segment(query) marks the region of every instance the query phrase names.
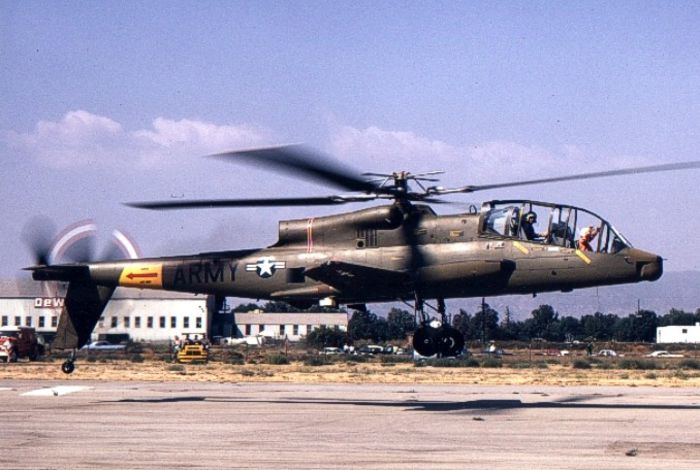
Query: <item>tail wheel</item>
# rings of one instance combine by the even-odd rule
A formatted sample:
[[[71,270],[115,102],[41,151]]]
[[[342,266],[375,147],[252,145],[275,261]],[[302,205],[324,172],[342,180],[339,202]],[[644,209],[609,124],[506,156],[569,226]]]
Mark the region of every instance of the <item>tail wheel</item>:
[[[67,360],[62,364],[61,369],[65,374],[70,374],[74,371],[75,367],[74,362],[69,360]]]

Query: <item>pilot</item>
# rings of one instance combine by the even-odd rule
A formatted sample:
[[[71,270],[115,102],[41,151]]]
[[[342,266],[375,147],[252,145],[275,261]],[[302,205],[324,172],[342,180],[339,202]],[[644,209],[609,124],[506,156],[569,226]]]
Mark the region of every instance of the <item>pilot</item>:
[[[520,209],[516,207],[513,210],[512,215],[510,220],[509,231],[508,236],[518,236],[518,224],[520,220]]]
[[[593,251],[593,250],[590,244],[600,231],[600,228],[595,228],[592,226],[588,226],[581,229],[580,233],[580,237],[578,241],[577,248],[581,251]]]
[[[525,236],[527,240],[542,240],[546,238],[546,234],[541,234],[536,232],[534,226],[537,222],[537,214],[531,211],[526,213],[523,217],[521,221],[521,227]]]

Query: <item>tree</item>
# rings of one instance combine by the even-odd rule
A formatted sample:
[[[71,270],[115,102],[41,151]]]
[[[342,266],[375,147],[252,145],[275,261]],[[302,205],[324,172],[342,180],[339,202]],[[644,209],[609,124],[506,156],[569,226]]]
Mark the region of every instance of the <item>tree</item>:
[[[471,315],[461,308],[458,313],[452,318],[452,326],[461,332],[465,339],[470,339],[473,337],[471,329],[472,318]]]
[[[586,315],[581,318],[583,333],[586,338],[590,337],[600,341],[606,341],[612,339],[614,325],[618,317],[612,314],[604,314],[600,312],[597,312],[593,315]]]
[[[524,330],[529,334],[530,338],[543,338],[549,341],[564,341],[564,336],[561,330],[558,314],[550,305],[541,305],[531,312],[532,318],[525,321]]]
[[[260,309],[262,308],[257,304],[255,303],[247,303],[245,304],[240,304],[234,308],[233,307],[233,312],[237,312],[244,313]]]
[[[482,307],[472,318],[470,327],[473,337],[467,339],[479,339],[483,342],[486,342],[492,339],[500,339],[500,333],[498,325],[499,321],[499,315],[497,311],[493,309],[487,304],[483,303]]]
[[[339,329],[337,326],[332,328],[323,325],[320,327],[312,330],[306,337],[306,343],[308,346],[320,349],[324,347],[342,347],[347,341],[347,333]]]
[[[368,311],[358,311],[360,310],[354,312],[348,323],[348,335],[351,340],[354,341],[361,339],[368,339],[372,337],[372,323],[376,321],[376,315]]]
[[[404,339],[415,330],[415,326],[414,315],[404,309],[392,308],[387,315],[388,331],[388,335],[389,339]]]
[[[563,337],[564,341],[572,342],[577,339],[581,339],[584,335],[583,334],[583,330],[581,326],[581,322],[577,318],[569,316],[560,318],[560,330]]]
[[[672,308],[669,313],[661,317],[658,322],[658,326],[685,325],[694,325],[695,322],[698,321],[696,316],[692,313],[683,311],[678,309]]]

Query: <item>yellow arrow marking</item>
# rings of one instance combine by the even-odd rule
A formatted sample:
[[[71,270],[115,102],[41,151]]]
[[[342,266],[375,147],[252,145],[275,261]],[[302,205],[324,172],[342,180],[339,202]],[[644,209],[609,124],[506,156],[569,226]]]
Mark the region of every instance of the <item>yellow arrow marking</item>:
[[[585,253],[577,249],[576,248],[575,252],[577,256],[581,259],[587,264],[591,264],[592,261],[591,260]]]
[[[529,252],[528,248],[521,243],[517,241],[514,241],[513,244],[514,248],[515,247],[524,254],[529,254]]]
[[[138,287],[162,288],[162,264],[137,264],[125,267],[120,276],[119,285],[123,286]]]

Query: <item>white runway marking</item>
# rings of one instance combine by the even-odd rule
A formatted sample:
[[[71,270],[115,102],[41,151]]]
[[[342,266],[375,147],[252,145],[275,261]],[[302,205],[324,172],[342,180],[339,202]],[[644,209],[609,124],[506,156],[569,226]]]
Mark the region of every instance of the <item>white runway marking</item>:
[[[32,396],[37,397],[60,396],[72,393],[88,390],[93,387],[81,386],[57,386],[55,387],[38,389],[23,393],[21,396]]]

